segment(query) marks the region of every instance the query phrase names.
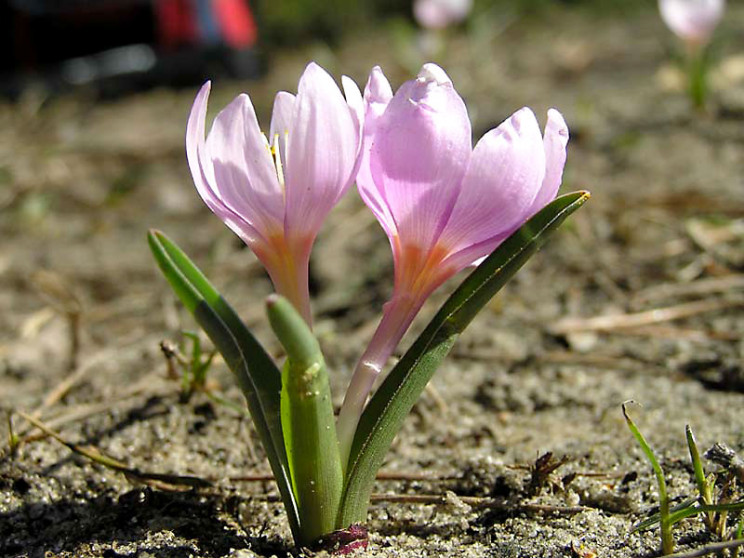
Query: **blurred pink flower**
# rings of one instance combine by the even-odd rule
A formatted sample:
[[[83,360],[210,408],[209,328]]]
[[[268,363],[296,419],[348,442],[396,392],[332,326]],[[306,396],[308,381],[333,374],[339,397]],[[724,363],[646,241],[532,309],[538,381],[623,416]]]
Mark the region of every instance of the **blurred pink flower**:
[[[373,69],[365,91],[366,112],[362,160],[357,183],[362,198],[375,215],[389,238],[393,253],[395,277],[392,297],[385,306],[382,320],[356,370],[339,417],[339,434],[343,450],[347,451],[345,438],[353,435],[358,417],[376,378],[427,297],[448,278],[487,255],[526,221],[555,197],[561,183],[569,131],[560,113],[551,108],[543,137],[534,113],[523,107],[499,126],[487,133],[472,148],[470,123],[465,105],[446,73],[435,64],[425,64],[416,79],[403,84],[394,95],[380,68]]]
[[[725,7],[725,0],[659,0],[659,7],[662,18],[668,27],[683,40],[694,45],[699,45],[707,43],[723,15]]]
[[[360,152],[363,101],[357,85],[347,77],[342,78],[346,100],[330,75],[315,63],[310,63],[300,78],[297,95],[279,91],[275,98],[268,140],[260,129],[249,95],[241,94],[217,115],[205,140],[205,121],[210,85],[208,81],[199,91],[189,116],[186,139],[187,157],[196,188],[206,205],[250,247],[268,271],[277,292],[287,297],[310,323],[311,318],[308,287],[308,266],[311,247],[326,215],[354,181]]]
[[[414,0],[413,13],[416,20],[422,27],[432,29],[440,29],[461,22],[466,18],[472,7],[472,0]]]

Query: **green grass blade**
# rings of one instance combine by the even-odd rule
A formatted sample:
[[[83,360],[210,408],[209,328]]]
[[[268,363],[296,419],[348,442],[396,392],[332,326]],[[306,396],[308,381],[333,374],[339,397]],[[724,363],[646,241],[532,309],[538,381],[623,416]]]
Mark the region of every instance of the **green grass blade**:
[[[250,413],[263,444],[287,512],[293,535],[299,535],[299,518],[296,501],[292,492],[288,461],[284,445],[280,414],[281,374],[271,358],[247,328],[234,310],[183,252],[160,231],[149,231],[148,243],[161,270],[178,297],[211,339],[236,377],[246,399]]]
[[[656,477],[659,491],[660,505],[659,510],[660,526],[662,542],[662,549],[664,554],[672,554],[674,551],[674,543],[671,531],[672,522],[670,516],[669,501],[664,474],[662,469],[652,449],[643,435],[627,413],[626,403],[622,403],[622,411],[627,424],[632,433],[652,467]]]
[[[693,431],[689,425],[686,425],[686,436],[690,455],[693,466],[697,486],[701,499],[701,503],[706,504],[710,503],[708,484],[702,464],[701,459]]]
[[[448,299],[426,328],[384,381],[363,412],[351,450],[339,520],[339,528],[364,521],[375,476],[389,447],[411,409],[439,365],[446,356],[459,335],[479,311],[528,260],[567,217],[588,200],[589,192],[578,192],[561,196],[543,209],[502,244],[474,271],[470,274]]]

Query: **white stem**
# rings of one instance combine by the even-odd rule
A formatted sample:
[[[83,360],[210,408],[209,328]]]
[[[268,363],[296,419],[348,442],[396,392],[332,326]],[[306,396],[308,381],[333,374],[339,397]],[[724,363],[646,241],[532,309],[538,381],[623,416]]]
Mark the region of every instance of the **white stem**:
[[[345,472],[357,427],[368,397],[377,378],[424,302],[408,295],[395,295],[383,308],[383,317],[369,345],[358,362],[345,396],[337,421],[337,430],[341,459]]]

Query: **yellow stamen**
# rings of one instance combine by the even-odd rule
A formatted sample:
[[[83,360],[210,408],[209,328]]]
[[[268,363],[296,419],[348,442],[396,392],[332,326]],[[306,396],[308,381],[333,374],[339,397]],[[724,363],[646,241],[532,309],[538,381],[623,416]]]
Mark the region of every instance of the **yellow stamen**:
[[[275,167],[278,180],[284,197],[286,202],[286,196],[284,175],[279,142],[279,134],[275,132],[270,150],[273,157]]]

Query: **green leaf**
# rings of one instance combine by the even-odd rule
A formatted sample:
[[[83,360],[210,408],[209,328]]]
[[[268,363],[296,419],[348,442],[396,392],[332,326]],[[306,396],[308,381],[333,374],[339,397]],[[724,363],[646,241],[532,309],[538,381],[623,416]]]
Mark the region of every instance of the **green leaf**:
[[[448,299],[416,341],[389,374],[365,408],[356,431],[350,456],[339,519],[339,528],[364,521],[375,476],[393,440],[411,409],[435,371],[446,356],[459,335],[485,305],[528,260],[567,217],[588,200],[589,192],[576,192],[559,197],[543,209],[504,242],[475,270],[470,274]]]
[[[237,314],[201,272],[179,248],[161,232],[152,230],[148,233],[148,243],[161,270],[178,297],[211,339],[236,377],[246,399],[250,413],[266,452],[288,515],[290,527],[295,537],[299,535],[299,515],[296,501],[292,492],[288,461],[284,444],[280,413],[281,373],[265,350],[246,327]]]
[[[309,544],[335,530],[337,516],[343,485],[343,476],[332,401],[329,377],[319,344],[305,321],[288,300],[278,295],[272,295],[267,300],[267,311],[272,328],[286,350],[288,357],[283,370],[281,403],[282,423],[295,496],[298,503],[301,535],[298,544]]]

